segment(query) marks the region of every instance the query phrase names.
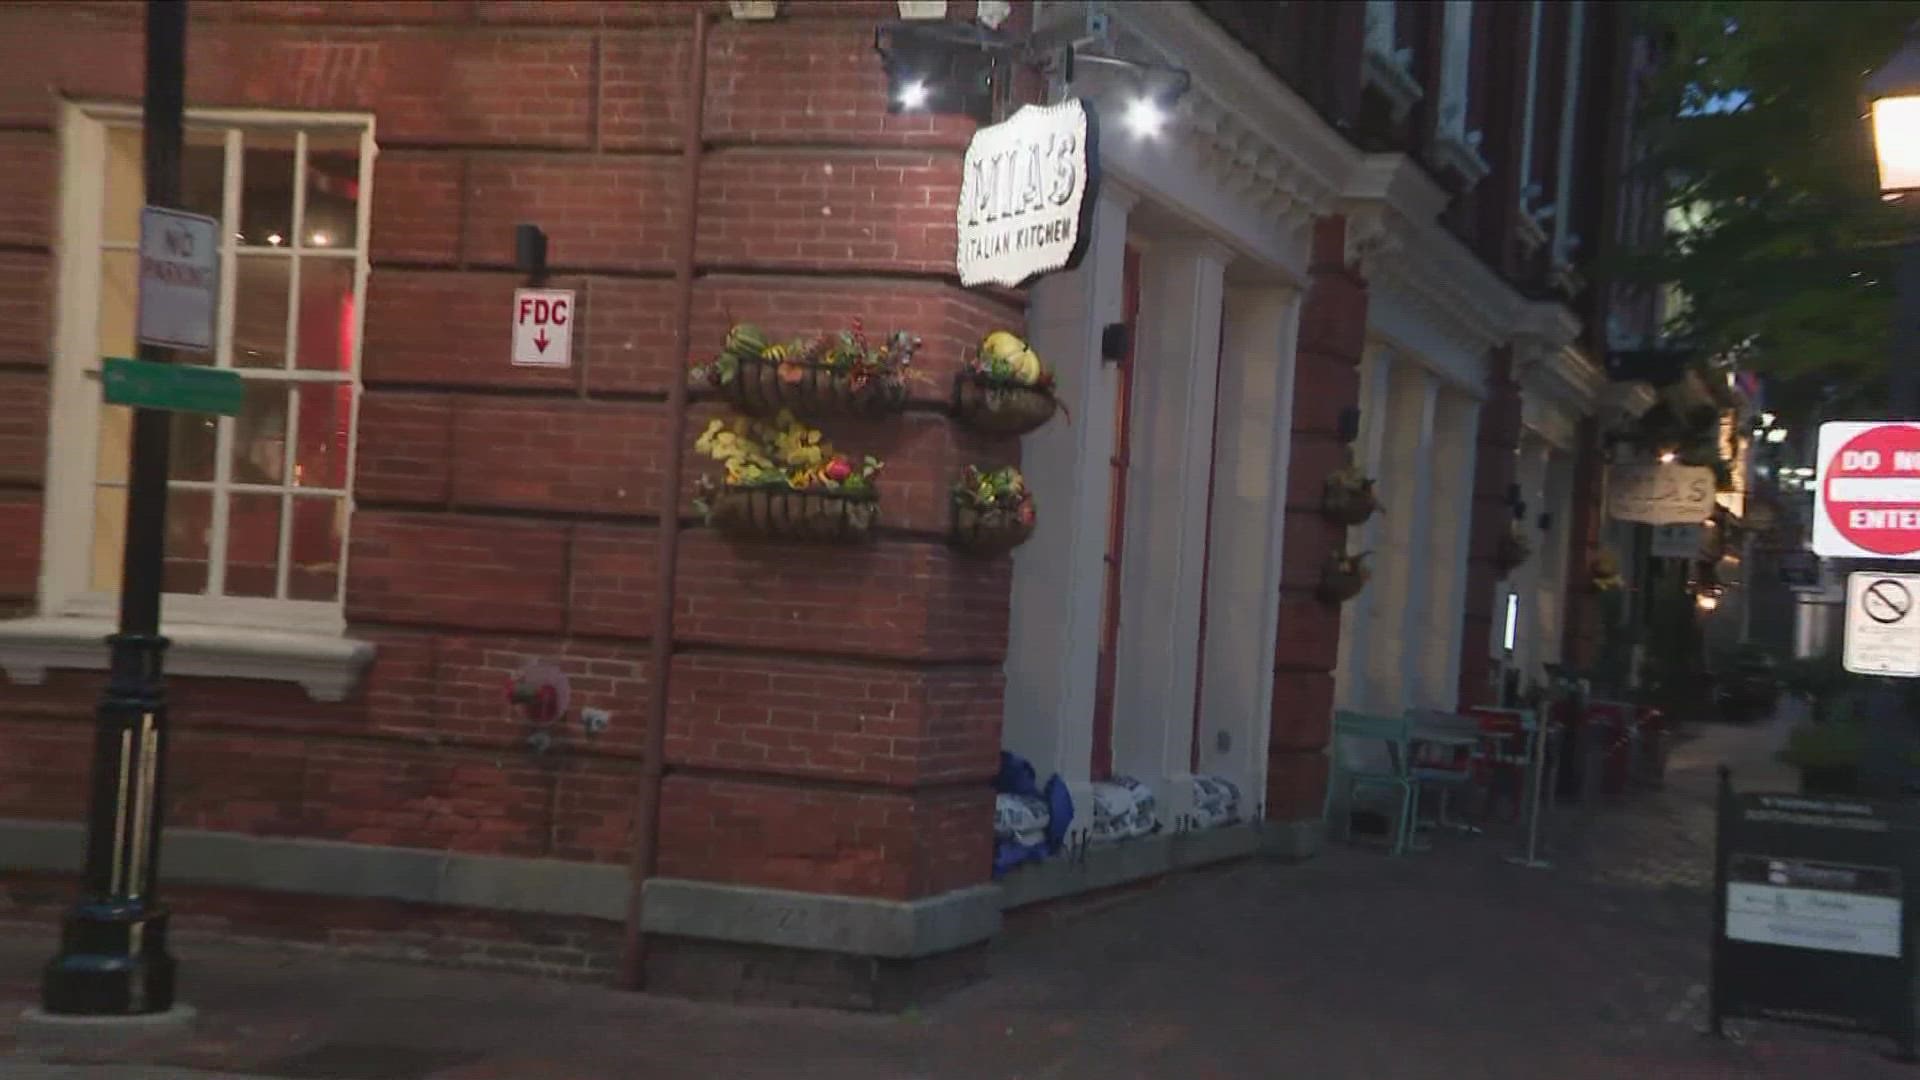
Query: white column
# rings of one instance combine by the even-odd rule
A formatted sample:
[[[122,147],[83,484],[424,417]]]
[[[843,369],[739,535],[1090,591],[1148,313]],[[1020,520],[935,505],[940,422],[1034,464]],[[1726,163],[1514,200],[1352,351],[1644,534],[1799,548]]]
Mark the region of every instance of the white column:
[[[1281,288],[1228,289],[1224,307],[1224,361],[1220,369],[1217,456],[1206,589],[1207,609],[1199,749],[1200,771],[1233,779],[1251,801],[1264,783],[1265,742],[1269,729],[1280,588],[1280,550],[1291,439],[1297,292]]]
[[[1409,516],[1409,542],[1404,551],[1404,598],[1399,633],[1398,710],[1423,704],[1419,699],[1422,689],[1426,638],[1433,600],[1431,579],[1436,570],[1436,546],[1440,533],[1436,511],[1437,448],[1436,426],[1439,396],[1439,379],[1422,367],[1401,404],[1401,421],[1408,425],[1413,458],[1400,470],[1411,479],[1413,488]]]
[[[1424,367],[1410,363],[1396,363],[1390,377],[1380,478],[1385,515],[1380,527],[1380,546],[1374,557],[1376,572],[1368,591],[1375,592],[1368,635],[1368,711],[1388,715],[1397,714],[1409,705],[1416,686],[1418,630],[1424,625],[1431,508],[1430,474],[1437,381]]]
[[[1123,318],[1123,267],[1131,193],[1109,182],[1097,200],[1090,248],[1078,270],[1044,277],[1032,288],[1028,324],[1028,342],[1056,371],[1060,393],[1073,417],[1045,425],[1022,440],[1022,468],[1037,498],[1038,524],[1032,539],[1015,551],[1002,746],[1028,758],[1043,779],[1056,771],[1072,785],[1077,806],[1084,806],[1092,749],[1091,721],[1102,612],[1102,590],[1118,370],[1099,356],[1102,328]]]
[[[1161,244],[1144,254],[1141,263],[1141,313],[1133,392],[1114,725],[1114,769],[1150,784],[1159,797],[1163,821],[1175,820],[1191,806],[1190,759],[1207,518],[1205,512],[1211,453],[1225,268],[1231,256],[1224,246],[1202,239]]]
[[[1421,649],[1424,664],[1417,706],[1450,709],[1457,705],[1468,549],[1472,516],[1472,497],[1477,445],[1478,402],[1458,391],[1442,391],[1436,406],[1432,490],[1432,571],[1426,627]]]
[[[1372,681],[1366,677],[1379,588],[1369,586],[1343,606],[1339,660],[1336,672],[1335,702],[1341,707],[1362,711],[1371,709]],[[1391,371],[1394,362],[1392,353],[1384,347],[1370,342],[1361,362],[1359,399],[1360,428],[1353,452],[1366,476],[1381,480]],[[1382,516],[1377,514],[1348,535],[1349,550],[1380,552],[1386,540]]]

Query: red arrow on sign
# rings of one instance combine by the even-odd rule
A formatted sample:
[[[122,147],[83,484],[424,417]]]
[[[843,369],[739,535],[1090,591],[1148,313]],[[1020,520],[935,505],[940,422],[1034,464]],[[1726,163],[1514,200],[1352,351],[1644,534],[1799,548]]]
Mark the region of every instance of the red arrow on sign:
[[[539,352],[543,353],[550,341],[545,334],[543,326],[538,332],[533,342]]]

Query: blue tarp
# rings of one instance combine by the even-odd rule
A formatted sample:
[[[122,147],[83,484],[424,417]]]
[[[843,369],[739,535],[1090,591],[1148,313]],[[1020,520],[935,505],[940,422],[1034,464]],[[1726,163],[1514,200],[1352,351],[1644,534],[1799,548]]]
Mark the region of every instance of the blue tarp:
[[[995,793],[1018,795],[1039,799],[1047,804],[1050,816],[1043,843],[1023,844],[1011,837],[996,837],[992,873],[996,880],[1016,867],[1030,861],[1041,861],[1061,847],[1074,813],[1071,796],[1066,785],[1057,774],[1050,777],[1043,789],[1037,785],[1037,775],[1030,762],[1016,754],[1002,750],[1000,757],[1000,769],[995,781]]]

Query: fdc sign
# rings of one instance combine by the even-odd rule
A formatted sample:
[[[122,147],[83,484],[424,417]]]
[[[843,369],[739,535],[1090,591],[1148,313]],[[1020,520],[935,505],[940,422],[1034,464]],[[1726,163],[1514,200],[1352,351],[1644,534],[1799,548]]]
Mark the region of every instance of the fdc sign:
[[[1920,559],[1920,425],[1898,422],[1833,422],[1820,426],[1813,547],[1817,555],[1830,557]]]

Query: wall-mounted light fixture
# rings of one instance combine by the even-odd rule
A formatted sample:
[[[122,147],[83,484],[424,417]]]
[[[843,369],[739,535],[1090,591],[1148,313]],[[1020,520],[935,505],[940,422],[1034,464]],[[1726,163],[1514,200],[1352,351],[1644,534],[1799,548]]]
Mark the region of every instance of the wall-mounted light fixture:
[[[1360,432],[1361,410],[1357,405],[1344,407],[1340,412],[1337,421],[1337,434],[1340,441],[1349,445],[1357,441]]]
[[[1127,129],[1146,139],[1160,133],[1178,100],[1191,86],[1191,75],[1182,69],[1131,60],[1094,50],[1105,47],[1108,25],[1106,14],[1093,10],[1082,23],[1070,22],[1031,34],[1015,36],[984,26],[941,20],[892,21],[875,29],[875,45],[889,80],[889,111],[965,115],[985,124],[996,119],[1009,100],[1011,74],[1020,65],[1045,71],[1065,86],[1073,81],[1076,63],[1121,68],[1133,74],[1134,88],[1122,115]]]
[[[889,111],[966,115],[984,123],[992,118],[1000,71],[1014,60],[1016,44],[994,31],[974,25],[938,20],[885,23],[875,31],[875,44],[889,82]]]
[[[547,258],[548,246],[546,233],[536,225],[524,223],[516,225],[515,234],[516,266],[527,276],[528,284],[535,286],[543,284],[547,276]]]

